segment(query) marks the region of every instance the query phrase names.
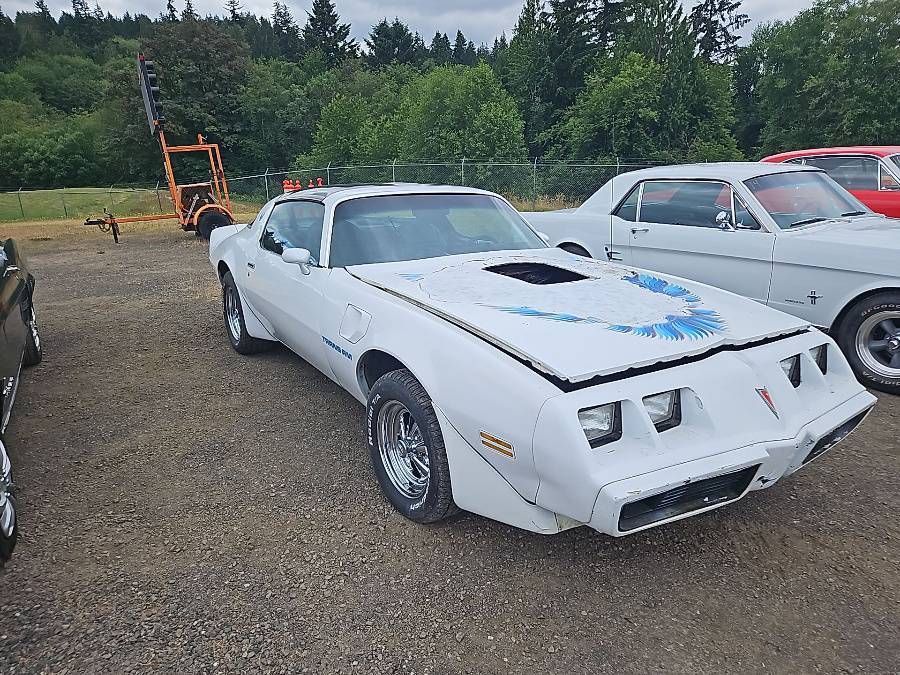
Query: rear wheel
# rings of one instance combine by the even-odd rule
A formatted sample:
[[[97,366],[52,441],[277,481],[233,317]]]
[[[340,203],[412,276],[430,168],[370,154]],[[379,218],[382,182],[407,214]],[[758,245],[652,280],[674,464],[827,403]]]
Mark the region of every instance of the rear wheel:
[[[370,392],[367,406],[368,442],[374,470],[382,491],[392,506],[404,516],[419,523],[432,523],[453,514],[458,510],[453,501],[448,462],[439,423],[427,393],[417,379],[406,368],[385,374],[377,381]]]
[[[247,331],[239,292],[230,272],[226,272],[222,278],[223,308],[223,315],[226,332],[233,349],[239,353],[246,355],[261,352],[269,349],[273,344],[269,341],[251,337]]]
[[[857,377],[867,386],[887,393],[900,394],[900,293],[888,292],[862,299],[852,306],[838,328],[837,339]]]
[[[207,211],[199,217],[196,230],[197,235],[209,241],[212,230],[218,227],[232,224],[230,220],[224,213],[218,211]]]
[[[12,494],[12,467],[4,444],[0,440],[0,567],[9,560],[17,540],[18,525],[15,499]]]

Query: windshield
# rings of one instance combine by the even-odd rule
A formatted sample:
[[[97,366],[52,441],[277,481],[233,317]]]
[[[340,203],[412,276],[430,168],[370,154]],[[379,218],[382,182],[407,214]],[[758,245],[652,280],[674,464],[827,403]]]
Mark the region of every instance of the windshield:
[[[518,213],[501,200],[488,195],[472,194],[420,194],[416,195],[393,195],[358,198],[339,204],[334,213],[330,258],[331,267],[344,267],[353,265],[411,260],[490,251],[542,248],[547,246],[527,225]]]
[[[770,174],[743,181],[782,230],[832,219],[864,214],[870,212],[863,204],[836,183],[823,172],[813,171],[793,172]]]

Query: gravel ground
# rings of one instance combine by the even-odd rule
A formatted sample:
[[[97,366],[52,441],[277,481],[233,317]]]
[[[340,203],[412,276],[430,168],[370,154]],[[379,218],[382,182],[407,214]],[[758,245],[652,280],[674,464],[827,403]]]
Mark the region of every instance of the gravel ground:
[[[21,511],[21,539],[12,561],[0,575],[0,672],[347,672],[422,673],[549,672],[896,671],[900,662],[900,498],[897,491],[900,399],[884,396],[864,427],[843,445],[792,478],[722,510],[617,540],[581,528],[546,538],[468,514],[435,526],[418,526],[397,516],[379,495],[364,444],[364,410],[348,395],[285,349],[246,359],[230,350],[221,324],[218,289],[201,240],[166,230],[128,233],[119,247],[97,235],[22,241],[38,279],[37,305],[45,344],[45,362],[25,374],[8,437],[17,472]]]

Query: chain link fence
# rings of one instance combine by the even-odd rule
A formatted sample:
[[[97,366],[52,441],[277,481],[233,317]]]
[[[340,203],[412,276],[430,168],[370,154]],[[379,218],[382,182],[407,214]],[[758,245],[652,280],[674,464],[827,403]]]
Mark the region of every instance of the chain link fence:
[[[521,209],[542,210],[576,207],[608,180],[621,173],[647,167],[659,163],[645,160],[613,160],[603,163],[533,160],[526,162],[485,161],[461,159],[457,161],[436,162],[426,161],[417,162],[401,161],[379,164],[331,165],[280,171],[270,170],[247,176],[229,177],[228,182],[234,209],[237,213],[249,212],[283,191],[283,180],[299,181],[305,186],[321,181],[323,185],[388,183],[397,182],[460,185],[481,188],[502,194]],[[79,218],[100,215],[105,210],[118,216],[170,213],[174,209],[165,183],[161,185],[99,188],[66,188],[51,190],[32,190],[24,189],[0,191],[0,222]]]

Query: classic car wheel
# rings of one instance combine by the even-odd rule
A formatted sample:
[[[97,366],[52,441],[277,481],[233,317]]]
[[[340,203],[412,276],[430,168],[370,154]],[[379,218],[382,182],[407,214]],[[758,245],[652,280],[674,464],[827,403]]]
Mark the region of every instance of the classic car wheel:
[[[4,445],[0,440],[0,566],[9,560],[16,543],[18,531],[18,526],[15,501],[11,493],[12,483],[12,470],[10,461]]]
[[[449,468],[440,427],[427,393],[415,377],[405,368],[387,373],[377,381],[370,391],[367,408],[368,443],[375,474],[382,490],[388,500],[402,515],[416,522],[429,523],[443,519],[458,510],[453,502]]]
[[[900,293],[885,293],[861,300],[850,309],[838,332],[838,341],[856,374],[864,384],[878,390],[900,395]]]
[[[29,311],[30,318],[26,321],[26,342],[23,363],[26,367],[36,365],[42,361],[42,345],[39,333],[34,306],[31,303]]]
[[[226,332],[233,349],[239,353],[246,355],[260,352],[269,349],[272,343],[270,341],[258,339],[250,336],[247,332],[239,293],[232,276],[230,272],[226,272],[222,279],[223,307],[223,315]]]

